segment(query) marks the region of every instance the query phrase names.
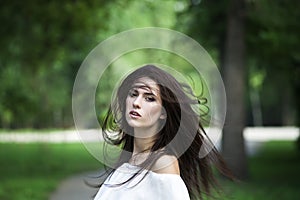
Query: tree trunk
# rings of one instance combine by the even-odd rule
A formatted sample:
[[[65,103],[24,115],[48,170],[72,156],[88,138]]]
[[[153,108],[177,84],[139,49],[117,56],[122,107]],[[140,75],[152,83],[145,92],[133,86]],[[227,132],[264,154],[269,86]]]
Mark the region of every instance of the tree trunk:
[[[251,88],[250,91],[250,99],[252,111],[253,121],[253,125],[256,126],[263,126],[262,110],[261,107],[260,95],[258,89],[254,88]]]
[[[222,152],[225,160],[235,176],[239,179],[244,179],[248,177],[247,162],[243,135],[243,131],[245,124],[245,103],[244,103],[246,83],[245,78],[246,67],[245,64],[245,41],[244,28],[245,6],[244,0],[231,0],[229,4],[229,9],[228,11],[226,36],[224,52],[223,68],[225,85],[227,98],[227,112],[223,135],[222,146]]]
[[[292,94],[290,88],[286,88],[283,92],[284,95],[282,97],[282,126],[292,126],[296,124],[295,115],[295,106],[293,101]]]

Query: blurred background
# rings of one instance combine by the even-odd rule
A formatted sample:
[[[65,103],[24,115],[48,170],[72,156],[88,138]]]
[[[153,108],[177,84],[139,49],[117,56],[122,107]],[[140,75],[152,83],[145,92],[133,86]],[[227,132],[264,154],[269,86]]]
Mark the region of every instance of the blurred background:
[[[113,35],[132,28],[153,27],[163,27],[179,31],[193,38],[205,48],[219,68],[224,81],[227,95],[227,116],[224,128],[221,149],[223,156],[237,177],[244,182],[238,184],[220,179],[225,185],[224,199],[298,199],[300,195],[299,189],[300,185],[300,142],[299,135],[300,113],[300,1],[296,0],[111,0],[67,0],[63,1],[53,0],[48,1],[28,0],[26,2],[13,0],[1,0],[0,5],[0,132],[0,199],[8,200],[39,199],[49,199],[56,190],[61,180],[71,175],[102,168],[102,165],[87,152],[79,141],[43,141],[20,139],[55,134],[67,135],[74,127],[72,108],[72,90],[77,71],[88,53],[102,41]],[[96,96],[97,112],[100,118],[105,113],[114,83],[112,78],[119,72],[109,67],[102,79],[105,84],[98,87],[103,91]],[[182,60],[175,63],[180,63],[181,71],[193,77],[193,73]],[[127,55],[128,62],[133,62],[138,56]],[[150,49],[142,55],[149,55],[153,53]],[[157,63],[164,53],[157,57]]]

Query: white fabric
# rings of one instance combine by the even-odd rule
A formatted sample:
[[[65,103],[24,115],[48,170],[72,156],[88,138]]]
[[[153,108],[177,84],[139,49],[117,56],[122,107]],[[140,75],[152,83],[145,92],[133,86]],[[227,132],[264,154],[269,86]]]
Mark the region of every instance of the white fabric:
[[[143,169],[142,173],[137,176],[132,180],[127,183],[120,186],[115,186],[114,184],[122,183],[126,181],[136,172],[141,168],[132,165],[128,163],[125,163],[117,169],[112,175],[111,177],[107,178],[103,185],[99,190],[94,200],[190,200],[189,196],[188,191],[184,182],[180,176],[175,174],[160,174],[150,171],[142,181],[138,183],[143,177],[147,171]]]

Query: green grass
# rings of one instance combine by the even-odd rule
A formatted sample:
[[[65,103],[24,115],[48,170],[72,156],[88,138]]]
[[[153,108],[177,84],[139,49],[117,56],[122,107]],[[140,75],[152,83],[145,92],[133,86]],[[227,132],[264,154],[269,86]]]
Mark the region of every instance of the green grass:
[[[250,200],[298,200],[300,197],[300,154],[297,150],[294,142],[282,141],[277,141],[275,142],[270,142],[266,143],[261,151],[255,156],[249,158],[249,166],[250,178],[246,181],[237,183],[223,182],[223,184],[226,184],[225,189],[227,197],[223,199]]]
[[[98,169],[102,167],[101,163],[91,156],[83,146],[82,144],[6,144],[0,143],[0,200],[46,200],[62,179],[66,177],[80,172]],[[233,182],[221,181],[224,191],[219,199],[232,200],[274,200],[278,199],[283,200],[298,200],[300,196],[300,152],[297,151],[293,142],[270,142],[266,143],[264,147],[256,156],[249,158],[249,163],[250,179],[243,182]]]
[[[46,143],[38,144],[8,144],[0,143],[0,200],[39,200],[48,199],[50,194],[62,179],[73,174],[91,170],[99,169],[102,167],[101,163],[91,156],[87,151],[82,144],[44,144]]]

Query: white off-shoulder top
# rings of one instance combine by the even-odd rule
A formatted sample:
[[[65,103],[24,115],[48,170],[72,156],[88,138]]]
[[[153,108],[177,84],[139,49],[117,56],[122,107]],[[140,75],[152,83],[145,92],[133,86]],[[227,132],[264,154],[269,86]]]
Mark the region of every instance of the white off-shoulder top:
[[[124,182],[128,180],[135,173],[140,169],[138,166],[135,166],[128,163],[124,163],[109,177],[105,181],[99,190],[94,200],[190,200],[189,194],[186,186],[180,175],[174,174],[163,174],[157,173],[150,171],[149,172],[141,182],[141,180],[147,171],[148,170],[144,170],[139,174],[132,180],[124,184],[117,186],[116,185]]]

